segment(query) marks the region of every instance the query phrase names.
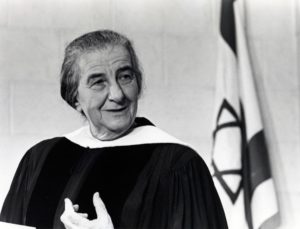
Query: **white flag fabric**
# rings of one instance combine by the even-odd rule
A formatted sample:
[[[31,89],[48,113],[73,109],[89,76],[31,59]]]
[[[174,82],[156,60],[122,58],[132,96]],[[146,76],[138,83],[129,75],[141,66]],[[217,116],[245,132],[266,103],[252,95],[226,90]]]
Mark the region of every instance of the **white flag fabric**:
[[[244,8],[242,0],[222,0],[221,7],[219,47],[219,55],[217,79],[216,108],[215,128],[213,134],[213,154],[212,158],[213,178],[224,208],[229,229],[260,229],[267,221],[278,213],[278,208],[273,181],[271,174],[267,150],[256,92],[255,85],[251,69],[244,28]]]

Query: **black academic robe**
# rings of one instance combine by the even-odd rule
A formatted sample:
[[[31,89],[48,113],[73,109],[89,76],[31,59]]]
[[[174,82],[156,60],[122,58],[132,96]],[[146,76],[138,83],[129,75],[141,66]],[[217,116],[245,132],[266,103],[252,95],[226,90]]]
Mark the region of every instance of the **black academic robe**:
[[[110,147],[92,148],[81,146],[64,137],[58,137],[40,142],[27,152],[20,163],[3,206],[0,217],[1,221],[32,226],[40,228],[65,228],[60,221],[60,217],[64,210],[64,198],[68,197],[75,203],[79,204],[83,212],[88,212],[90,216],[95,217],[92,202],[92,194],[97,191],[104,202],[116,228],[137,228],[208,229],[223,229],[227,228],[226,220],[221,203],[206,165],[199,155],[189,147],[177,142],[168,141],[156,142],[142,141],[133,145],[127,144],[115,145]],[[137,127],[149,125],[149,122],[142,122]],[[148,131],[144,137],[146,140]]]

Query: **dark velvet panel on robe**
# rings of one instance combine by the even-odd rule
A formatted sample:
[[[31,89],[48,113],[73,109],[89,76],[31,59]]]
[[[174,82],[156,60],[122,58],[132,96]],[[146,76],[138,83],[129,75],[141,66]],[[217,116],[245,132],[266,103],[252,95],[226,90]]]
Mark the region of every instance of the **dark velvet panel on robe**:
[[[98,190],[112,218],[116,228],[154,228],[191,229],[195,228],[206,229],[222,229],[227,227],[224,213],[209,172],[205,164],[198,154],[189,148],[178,144],[149,144],[93,149],[85,148],[71,142],[64,137],[43,141],[29,150],[21,161],[2,209],[1,216],[2,221],[20,224],[36,226],[43,228],[51,227],[56,228],[64,228],[59,218],[64,209],[63,199],[68,196],[73,201],[79,201],[85,210],[91,211],[90,206],[92,206],[91,196],[86,196]],[[55,183],[51,184],[53,196],[46,195],[47,189],[47,180],[60,176],[55,190]],[[57,159],[58,165],[61,160],[65,162],[67,170],[57,167],[57,171],[62,171],[55,175],[53,164]],[[43,216],[36,218],[36,210],[49,207]],[[103,170],[95,165],[104,161],[107,167]],[[132,170],[128,171],[136,162],[139,166]],[[47,206],[43,206],[43,200],[49,201]],[[72,155],[72,159],[68,162],[64,161]],[[47,219],[48,210],[51,217]],[[97,177],[98,172],[102,175]],[[123,191],[122,195],[117,193]],[[123,157],[119,158],[122,152]],[[115,191],[110,193],[110,189]],[[124,183],[124,179],[128,181]]]

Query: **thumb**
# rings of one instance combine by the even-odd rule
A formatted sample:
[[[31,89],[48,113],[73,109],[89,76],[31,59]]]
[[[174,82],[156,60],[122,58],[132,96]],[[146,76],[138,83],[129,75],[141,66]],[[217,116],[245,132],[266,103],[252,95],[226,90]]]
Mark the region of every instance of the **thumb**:
[[[101,218],[106,214],[108,214],[105,206],[101,198],[100,197],[98,192],[96,192],[95,194],[94,192],[93,198],[93,202],[97,216],[97,218]]]
[[[111,218],[106,209],[105,205],[101,199],[98,192],[93,195],[93,202],[96,212],[98,221],[99,219],[103,226],[103,228],[112,229],[114,228],[113,225]]]
[[[64,203],[65,201],[65,209],[66,211],[70,211],[70,212],[74,211],[73,205],[72,201],[68,198],[65,198]]]

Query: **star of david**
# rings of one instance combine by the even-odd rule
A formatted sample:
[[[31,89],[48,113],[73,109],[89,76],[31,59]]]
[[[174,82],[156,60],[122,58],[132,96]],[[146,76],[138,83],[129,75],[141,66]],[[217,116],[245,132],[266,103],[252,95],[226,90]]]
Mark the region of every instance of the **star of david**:
[[[213,133],[213,138],[215,142],[216,133],[217,134],[221,129],[226,128],[230,128],[235,127],[242,128],[242,123],[238,116],[238,115],[233,106],[231,106],[229,102],[225,99],[222,102],[222,104],[218,113],[216,123],[216,127]],[[242,169],[220,170],[213,160],[212,162],[212,167],[213,165],[214,172],[213,176],[217,178],[222,187],[229,197],[232,203],[235,203],[239,195],[242,188],[242,178],[241,178],[237,189],[234,191],[231,189],[224,178],[227,175],[233,175],[242,177]],[[219,123],[221,116],[224,111],[229,112],[230,115],[232,115],[233,121],[229,121],[224,123]]]

